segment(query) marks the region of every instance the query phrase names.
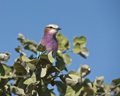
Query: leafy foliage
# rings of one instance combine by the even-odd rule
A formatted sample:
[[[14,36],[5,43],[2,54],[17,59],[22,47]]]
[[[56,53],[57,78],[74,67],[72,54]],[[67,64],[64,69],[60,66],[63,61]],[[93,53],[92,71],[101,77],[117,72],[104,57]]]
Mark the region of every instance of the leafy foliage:
[[[56,54],[56,61],[52,56],[52,52],[47,53],[49,54],[44,54],[46,49],[45,46],[36,43],[35,41],[29,40],[26,38],[21,34],[20,33],[17,39],[18,40],[19,40],[21,44],[21,47],[20,45],[16,48],[15,49],[16,52],[20,54],[20,55],[15,61],[13,65],[14,66],[9,66],[3,63],[9,60],[10,54],[11,53],[0,53],[0,96],[12,96],[12,93],[17,95],[20,96],[55,96],[54,92],[52,91],[55,89],[49,89],[48,86],[49,84],[53,86],[57,86],[58,91],[60,96],[112,96],[111,94],[113,91],[113,96],[119,96],[120,94],[120,78],[113,80],[110,86],[105,82],[104,81],[104,76],[98,77],[92,83],[88,78],[84,78],[92,71],[88,65],[80,65],[80,67],[77,72],[73,71],[71,71],[66,74],[65,74],[61,71],[65,70],[67,71],[67,70],[66,66],[70,66],[72,61],[72,60],[69,54],[66,53],[71,52],[72,52],[79,55],[84,58],[89,55],[89,52],[86,47],[86,38],[83,36],[79,37],[75,37],[73,40],[74,49],[70,49],[70,44],[67,38],[63,35],[59,33],[56,35],[59,45],[58,50]],[[37,53],[37,51],[41,51],[42,53],[40,56],[41,59],[37,59],[36,56],[33,55]],[[28,50],[32,52],[34,53],[30,56],[28,58],[24,50]],[[10,80],[14,80],[14,84],[10,84],[9,82]],[[60,78],[59,82],[56,78]],[[55,63],[55,64],[52,63],[56,62]]]

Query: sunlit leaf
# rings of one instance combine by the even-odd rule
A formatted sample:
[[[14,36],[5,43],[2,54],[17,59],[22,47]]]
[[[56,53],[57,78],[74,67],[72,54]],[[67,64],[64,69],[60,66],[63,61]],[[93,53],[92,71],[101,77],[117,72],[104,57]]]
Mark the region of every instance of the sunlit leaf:
[[[62,51],[63,51],[70,48],[70,44],[68,40],[65,36],[60,33],[57,33],[56,37],[58,42],[58,49]]]
[[[69,66],[70,65],[72,60],[70,56],[68,54],[64,54],[63,57],[65,64],[67,64]]]
[[[25,95],[24,90],[15,86],[10,86],[10,92],[11,92],[17,95]]]
[[[36,81],[36,76],[34,72],[33,72],[32,76],[26,80],[25,79],[24,84],[29,85],[34,84]]]
[[[24,38],[23,34],[19,33],[18,38],[18,40],[24,40]]]
[[[48,68],[44,67],[42,68],[41,69],[41,73],[40,77],[42,78],[46,75],[47,71],[47,69]]]
[[[76,42],[75,47],[73,50],[74,53],[79,53],[81,51],[80,46],[80,45],[81,44],[77,43]]]
[[[31,60],[25,56],[23,56],[21,57],[23,62],[30,62]]]
[[[29,63],[27,63],[29,68],[30,68],[31,71],[34,71],[35,67],[33,64]]]
[[[81,77],[78,75],[80,74],[74,71],[71,71],[67,74],[71,74]]]
[[[30,63],[35,64],[40,60],[38,59],[29,59],[31,60]]]
[[[10,57],[10,53],[0,53],[0,62],[7,62],[8,61]]]
[[[94,84],[98,87],[100,87],[104,81],[104,76],[100,76],[102,77],[97,77],[94,82],[96,83]]]
[[[32,96],[39,96],[38,92],[34,90],[32,90]]]
[[[85,48],[84,47],[80,49],[82,50],[80,52],[85,55],[88,56],[89,56],[89,51]]]
[[[110,87],[105,81],[104,83],[104,87],[105,91],[107,91],[111,88]]]
[[[55,62],[54,61],[54,59],[52,55],[52,51],[48,53],[48,58],[51,63]]]
[[[82,91],[82,90],[85,88],[79,85],[75,85],[74,87],[68,86],[67,87],[66,91],[64,96],[81,96],[81,95],[80,95]],[[83,94],[82,96],[85,96]]]
[[[85,47],[86,43],[86,38],[83,36],[79,37],[74,37],[73,41],[73,45],[77,45],[75,44],[79,43],[81,47]]]
[[[87,65],[81,65],[79,69],[78,70],[79,75],[83,77],[84,77],[90,73],[90,67]]]
[[[74,72],[71,72],[66,75],[61,75],[60,77],[62,81],[71,86],[75,86],[78,82],[80,78],[79,74],[76,72],[72,73]],[[76,76],[76,74],[77,74],[77,75]]]

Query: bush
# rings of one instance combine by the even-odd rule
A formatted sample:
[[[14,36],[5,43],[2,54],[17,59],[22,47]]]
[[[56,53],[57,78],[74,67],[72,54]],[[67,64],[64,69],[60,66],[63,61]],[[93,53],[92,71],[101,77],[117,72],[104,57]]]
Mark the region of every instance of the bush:
[[[94,82],[91,82],[88,78],[84,79],[84,77],[90,73],[90,67],[87,65],[81,65],[77,72],[73,71],[68,72],[68,74],[63,74],[62,70],[68,71],[67,70],[66,66],[70,65],[72,60],[70,56],[66,53],[71,52],[78,54],[84,58],[89,55],[89,51],[85,48],[86,44],[86,38],[83,36],[79,37],[75,37],[73,40],[74,49],[70,49],[70,44],[67,38],[63,35],[59,33],[56,35],[59,44],[58,49],[56,56],[56,62],[52,56],[52,52],[48,53],[47,55],[45,54],[40,55],[41,59],[40,60],[36,58],[37,57],[32,54],[30,57],[26,57],[26,52],[25,54],[24,50],[28,50],[31,51],[36,54],[38,50],[42,52],[46,51],[45,50],[45,46],[40,45],[35,42],[36,41],[29,40],[26,38],[21,34],[18,35],[20,36],[16,39],[20,41],[21,45],[16,48],[15,47],[15,51],[19,53],[20,55],[15,61],[13,65],[11,67],[3,63],[9,60],[10,54],[11,53],[1,53],[0,56],[0,96],[11,96],[12,94],[13,93],[19,96],[55,96],[55,93],[52,91],[55,89],[49,89],[47,84],[52,84],[50,85],[55,86],[56,84],[60,96],[110,96],[111,93],[113,93],[113,96],[119,96],[120,94],[120,78],[113,80],[110,86],[106,83],[104,82],[104,78],[103,76],[95,78]],[[10,84],[9,82],[10,80],[14,80],[14,84]],[[59,80],[59,82],[57,78],[61,78]]]

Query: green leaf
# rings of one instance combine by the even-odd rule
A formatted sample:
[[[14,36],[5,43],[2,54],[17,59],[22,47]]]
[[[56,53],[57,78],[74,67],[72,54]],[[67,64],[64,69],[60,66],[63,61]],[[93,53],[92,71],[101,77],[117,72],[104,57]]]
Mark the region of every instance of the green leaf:
[[[98,87],[102,87],[101,86],[104,81],[104,76],[100,76],[102,77],[97,77],[95,81],[95,85]]]
[[[38,59],[29,59],[31,60],[30,63],[35,64],[40,60]]]
[[[33,64],[29,63],[28,62],[28,66],[32,72],[33,70],[34,72],[35,66]]]
[[[30,79],[29,77],[28,79],[24,81],[24,84],[29,85],[36,83],[36,76],[34,72],[33,73]]]
[[[23,34],[19,33],[18,38],[18,40],[24,40],[24,38]]]
[[[21,46],[18,46],[18,48],[15,48],[16,52],[18,52],[19,53],[22,48]]]
[[[56,96],[55,93],[51,92],[50,96]]]
[[[58,49],[62,51],[69,49],[70,49],[70,44],[68,40],[65,36],[60,33],[57,33],[56,37],[58,42]]]
[[[39,57],[44,59],[48,60],[48,55],[46,54],[42,54],[40,55],[39,56]]]
[[[67,87],[65,83],[63,83],[60,81],[56,81],[55,83],[57,86],[57,90],[59,91],[59,95],[62,96],[64,96],[65,92]]]
[[[112,81],[110,86],[111,90],[117,87],[118,84],[120,84],[120,78],[116,79],[115,79]]]
[[[69,66],[70,65],[72,60],[70,56],[68,54],[64,54],[63,57],[65,64],[67,64]]]
[[[85,47],[86,43],[86,38],[83,36],[79,37],[74,37],[73,41],[73,45],[77,45],[75,44],[79,43],[81,47]]]
[[[87,93],[87,95],[94,96],[94,91],[92,87],[92,84],[89,79],[85,79],[83,84],[84,88],[84,89]]]
[[[79,84],[73,87],[70,86],[67,86],[67,88],[64,96],[81,96],[80,94],[81,94],[82,91],[85,88],[81,86]],[[82,96],[83,96],[83,95]]]
[[[32,90],[32,96],[39,96],[38,92],[34,90]]]
[[[7,62],[8,61],[10,57],[10,53],[0,53],[0,62]]]
[[[82,77],[84,77],[90,73],[90,71],[91,71],[89,66],[87,65],[81,65],[79,69],[78,70],[79,75]]]
[[[62,71],[64,68],[65,70],[65,64],[62,52],[61,51],[57,51],[56,58],[57,62],[56,63],[56,67]]]
[[[24,90],[15,86],[10,86],[10,92],[11,92],[17,95],[25,95]]]
[[[41,76],[41,78],[45,77],[45,76],[47,72],[47,68],[46,67],[42,67],[41,70],[40,78]]]
[[[29,50],[35,53],[36,55],[37,51],[37,50],[35,46],[31,44],[27,45],[23,48]]]
[[[29,73],[29,68],[27,62],[23,62],[19,57],[18,59],[16,59],[14,64],[13,67],[16,71],[18,73],[26,74]]]
[[[43,44],[38,44],[37,46],[37,50],[41,52],[47,51],[46,50],[46,46],[42,45]]]
[[[78,75],[80,74],[74,71],[71,71],[67,74],[71,74],[81,77]]]
[[[15,51],[25,56],[27,55],[22,51],[22,50],[21,46],[18,46],[18,48],[15,48]]]
[[[22,61],[25,62],[30,62],[31,60],[25,56],[22,56]]]
[[[4,76],[5,74],[5,70],[2,63],[0,63],[0,75]]]
[[[12,68],[10,66],[0,63],[0,78],[7,79],[5,78],[10,78],[12,73]]]
[[[2,87],[2,90],[7,83],[8,83],[8,79],[6,77],[5,79],[0,77],[0,90]],[[1,94],[0,96],[2,96]],[[1,92],[0,91],[0,93],[1,93]],[[4,95],[3,94],[3,96],[4,96]]]
[[[55,72],[61,72],[61,70],[60,70],[56,67],[54,66],[52,66],[48,68],[47,73],[48,75]]]
[[[50,91],[47,87],[45,90],[40,93],[40,96],[50,96]]]
[[[88,58],[83,54],[81,52],[77,53],[82,57],[86,59]]]
[[[79,74],[76,72],[72,72],[74,71],[71,72],[66,75],[61,75],[60,77],[62,81],[71,86],[75,86],[78,82],[80,78]],[[76,76],[76,74],[77,74],[77,75]]]
[[[15,85],[17,85],[17,87],[24,89],[26,88],[26,86],[23,82],[26,80],[24,78],[20,78],[16,80],[18,82],[15,82]]]
[[[26,88],[26,93],[30,95],[28,96],[39,96],[37,91],[35,91],[36,87],[37,88],[36,84],[32,85],[34,84],[30,85]],[[33,92],[34,89],[34,93]]]
[[[24,44],[28,44],[29,45],[30,44],[36,47],[37,45],[37,43],[35,41],[31,40],[29,40],[25,39],[24,42]]]
[[[77,43],[76,42],[75,47],[73,50],[74,53],[79,53],[81,51],[80,46],[80,45],[81,44]]]
[[[106,92],[110,90],[110,86],[105,82],[104,83],[104,88]]]
[[[52,51],[48,53],[48,58],[51,63],[55,62],[54,61],[54,59],[52,55]]]
[[[85,48],[84,47],[80,49],[82,50],[80,52],[85,55],[88,56],[89,56],[89,51]]]

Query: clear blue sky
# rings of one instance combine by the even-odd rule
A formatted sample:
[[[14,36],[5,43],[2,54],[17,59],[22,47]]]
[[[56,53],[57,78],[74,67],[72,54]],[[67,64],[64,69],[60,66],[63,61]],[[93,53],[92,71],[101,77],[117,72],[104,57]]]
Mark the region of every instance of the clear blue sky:
[[[87,77],[92,81],[97,77],[101,76],[105,76],[105,80],[109,85],[112,80],[117,78],[120,77],[120,56],[119,58],[120,50],[120,0],[0,0],[0,42],[1,46],[0,48],[0,52],[8,52],[12,53],[11,57],[8,63],[6,64],[12,65],[14,61],[19,55],[19,54],[14,51],[14,48],[20,43],[16,40],[19,32],[20,33],[24,34],[29,39],[36,41],[38,44],[42,37],[44,28],[47,24],[58,24],[62,29],[60,32],[68,38],[71,44],[71,45],[73,49],[72,41],[74,36],[79,36],[84,35],[87,39],[87,46],[86,46],[89,50],[90,54],[87,59],[83,59],[83,58],[76,54],[70,54],[73,59],[71,66],[67,67],[69,71],[73,70],[77,71],[80,64],[87,64],[91,67],[91,72]]]

